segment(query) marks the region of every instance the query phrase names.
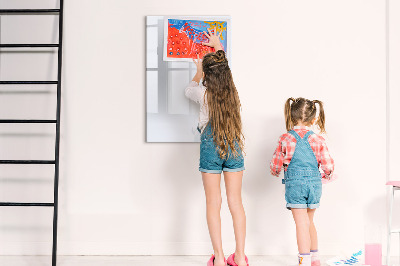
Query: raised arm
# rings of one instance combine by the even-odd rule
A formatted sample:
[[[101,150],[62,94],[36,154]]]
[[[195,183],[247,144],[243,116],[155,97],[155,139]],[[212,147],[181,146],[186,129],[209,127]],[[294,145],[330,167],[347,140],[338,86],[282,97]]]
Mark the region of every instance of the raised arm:
[[[202,61],[199,57],[199,55],[197,55],[197,62],[194,58],[193,61],[195,63],[197,70],[195,75],[192,80],[193,81],[198,82],[196,83],[200,83],[200,81],[203,76]]]

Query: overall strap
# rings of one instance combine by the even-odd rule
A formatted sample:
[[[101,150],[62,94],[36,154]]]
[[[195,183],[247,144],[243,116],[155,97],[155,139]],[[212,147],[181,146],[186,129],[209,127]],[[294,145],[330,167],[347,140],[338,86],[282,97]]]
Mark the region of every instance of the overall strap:
[[[315,134],[311,130],[306,133],[302,139],[297,132],[293,130],[289,132],[295,137],[297,141],[296,147],[290,162],[285,172],[285,180],[300,178],[308,178],[319,177],[320,179],[320,174],[318,168],[318,162],[309,142],[308,139],[310,135]]]
[[[289,133],[295,137],[297,141],[301,140],[301,138],[298,134],[298,133],[293,130],[292,130],[287,133]]]
[[[309,131],[305,134],[303,138],[304,140],[308,140],[308,137],[313,134],[314,134],[314,132],[310,130],[311,131]]]
[[[308,137],[313,134],[315,133],[311,130],[306,133],[303,137],[302,139],[297,132],[293,130],[292,130],[287,133],[289,133],[295,137],[297,141],[301,140],[305,140],[308,141]]]

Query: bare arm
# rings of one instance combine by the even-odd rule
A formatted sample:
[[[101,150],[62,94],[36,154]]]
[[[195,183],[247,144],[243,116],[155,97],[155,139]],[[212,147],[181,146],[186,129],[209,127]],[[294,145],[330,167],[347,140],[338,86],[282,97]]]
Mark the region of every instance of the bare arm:
[[[208,43],[202,43],[202,44],[207,46],[212,47],[217,51],[219,50],[223,50],[220,41],[220,36],[222,32],[222,31],[218,33],[217,29],[216,28],[213,32],[209,29],[207,29],[208,33],[204,31],[204,34],[208,37],[209,41]],[[194,58],[193,60],[197,68],[197,72],[196,73],[192,80],[193,81],[200,83],[201,78],[203,77],[202,62],[198,54],[197,56],[197,62]]]
[[[197,55],[197,62],[194,58],[193,61],[195,64],[197,68],[197,71],[195,75],[192,80],[193,81],[198,82],[196,83],[200,83],[200,81],[203,76],[202,64],[202,60],[199,57],[199,55]]]
[[[214,31],[212,31],[209,29],[207,29],[208,33],[206,32],[203,33],[208,37],[209,41],[208,43],[204,43],[204,42],[201,44],[212,47],[216,50],[214,51],[223,50],[220,41],[220,35],[222,34],[222,30],[218,33],[217,29],[214,29]]]

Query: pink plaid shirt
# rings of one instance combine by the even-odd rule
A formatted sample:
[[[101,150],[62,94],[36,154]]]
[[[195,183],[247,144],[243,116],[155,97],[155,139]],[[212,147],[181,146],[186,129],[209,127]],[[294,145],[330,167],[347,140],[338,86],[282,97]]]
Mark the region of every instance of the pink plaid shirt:
[[[294,153],[297,141],[295,137],[289,133],[284,133],[286,134],[281,135],[278,142],[278,146],[275,151],[272,159],[270,165],[271,174],[275,176],[279,176],[283,165],[285,171],[289,164]],[[308,139],[310,145],[316,157],[319,166],[322,171],[322,178],[330,179],[332,176],[334,168],[334,161],[330,155],[324,139],[323,137],[316,134],[311,134]],[[301,126],[296,126],[292,129],[301,137],[305,137],[304,136],[310,129],[309,127]]]

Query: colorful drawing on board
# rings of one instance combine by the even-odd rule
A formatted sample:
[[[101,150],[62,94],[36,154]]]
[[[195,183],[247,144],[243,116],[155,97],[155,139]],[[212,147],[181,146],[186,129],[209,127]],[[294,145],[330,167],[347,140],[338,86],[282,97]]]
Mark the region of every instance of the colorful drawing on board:
[[[216,30],[221,33],[220,40],[222,47],[226,52],[227,46],[227,21],[208,21],[196,20],[174,19],[168,19],[167,22],[168,23],[167,32],[165,37],[167,42],[166,49],[164,58],[169,59],[188,59],[197,58],[197,54],[201,58],[206,54],[210,52],[215,52],[214,48],[201,44],[204,42],[208,42],[208,37],[203,33],[208,31],[206,29]]]

